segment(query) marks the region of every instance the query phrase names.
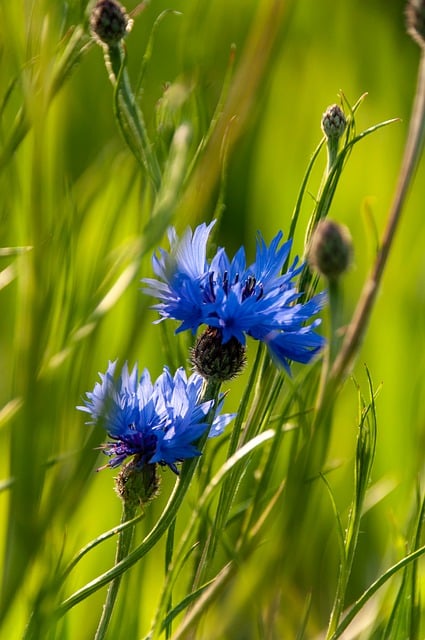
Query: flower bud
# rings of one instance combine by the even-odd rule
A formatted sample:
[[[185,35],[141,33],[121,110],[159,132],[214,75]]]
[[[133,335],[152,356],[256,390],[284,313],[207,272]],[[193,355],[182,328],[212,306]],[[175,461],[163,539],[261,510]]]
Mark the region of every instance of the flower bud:
[[[191,352],[191,362],[196,372],[208,380],[214,380],[221,382],[232,379],[238,375],[242,370],[246,362],[246,348],[237,339],[233,337],[224,344],[222,342],[222,335],[220,329],[209,327],[199,336]]]
[[[120,3],[115,0],[98,0],[91,14],[90,21],[91,32],[99,44],[109,46],[117,45],[127,34],[132,28],[133,22],[127,14],[125,9]]]
[[[159,481],[156,471],[156,464],[141,464],[140,459],[135,455],[132,460],[123,466],[115,480],[115,489],[117,494],[130,509],[145,505],[155,497],[158,493]]]
[[[409,0],[407,3],[405,12],[407,29],[408,34],[418,43],[422,49],[425,45],[425,0]]]
[[[346,125],[346,118],[341,108],[336,104],[328,107],[322,117],[322,121],[321,123],[322,129],[327,138],[338,139],[343,135]]]
[[[323,276],[331,280],[335,280],[348,269],[352,261],[352,242],[350,233],[347,227],[326,219],[319,221],[314,231],[311,239],[307,257],[309,265]]]

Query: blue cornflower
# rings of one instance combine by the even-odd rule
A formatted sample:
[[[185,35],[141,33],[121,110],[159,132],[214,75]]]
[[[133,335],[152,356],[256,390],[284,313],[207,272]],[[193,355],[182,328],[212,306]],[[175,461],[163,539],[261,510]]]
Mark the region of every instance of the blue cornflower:
[[[296,259],[284,274],[282,270],[290,251],[291,241],[281,243],[283,235],[280,231],[267,246],[259,232],[257,241],[256,258],[253,264],[246,266],[245,249],[241,247],[231,261],[223,248],[219,248],[210,263],[205,257],[208,238],[215,221],[208,225],[200,224],[193,233],[189,228],[179,240],[173,227],[169,231],[170,252],[161,249],[153,258],[153,268],[158,279],[146,279],[144,292],[157,297],[161,301],[153,306],[161,316],[160,320],[171,318],[181,322],[176,332],[190,329],[194,334],[202,323],[220,330],[223,344],[234,338],[244,346],[248,335],[267,344],[273,358],[289,372],[289,361],[307,363],[319,352],[325,340],[313,330],[320,324],[319,318],[306,325],[322,308],[325,300],[324,294],[319,294],[304,304],[297,302],[300,296],[293,281],[303,268]]]
[[[115,377],[116,362],[109,362],[108,368],[105,374],[99,374],[102,382],[96,383],[92,392],[87,392],[84,405],[76,408],[90,414],[92,419],[87,424],[98,424],[104,428],[112,440],[102,446],[103,452],[111,458],[106,466],[116,467],[130,456],[136,456],[140,465],[154,464],[167,465],[177,474],[176,463],[201,454],[195,443],[209,427],[209,437],[220,435],[234,415],[230,414],[219,415],[223,398],[221,398],[216,409],[216,414],[211,426],[207,423],[207,415],[215,401],[201,401],[200,397],[203,381],[201,375],[193,374],[188,378],[182,366],[173,377],[168,368],[164,367],[163,372],[153,384],[149,372],[146,368],[139,377],[137,364],[130,373],[126,362],[119,377]]]

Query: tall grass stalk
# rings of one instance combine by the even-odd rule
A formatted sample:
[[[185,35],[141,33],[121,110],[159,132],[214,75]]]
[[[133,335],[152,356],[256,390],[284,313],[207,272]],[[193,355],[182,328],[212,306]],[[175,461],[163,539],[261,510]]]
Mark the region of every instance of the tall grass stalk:
[[[370,274],[364,285],[363,291],[346,334],[339,354],[333,366],[332,376],[335,385],[348,373],[359,348],[367,327],[395,235],[404,206],[407,193],[414,176],[417,165],[422,153],[424,140],[425,126],[425,54],[422,50],[419,66],[415,97],[403,159],[394,196],[388,216],[387,223],[378,253]]]
[[[395,262],[391,292],[383,290],[376,326],[368,324],[391,256],[397,261],[394,239],[422,151],[425,115],[425,58],[422,45],[415,99],[401,167],[378,252],[363,285],[358,283],[366,261],[357,223],[358,200],[371,191],[383,200],[398,147],[387,113],[404,111],[404,91],[380,83],[379,61],[371,54],[373,42],[400,83],[408,82],[409,51],[394,45],[393,6],[370,27],[371,13],[352,0],[335,9],[279,1],[216,3],[145,2],[129,12],[136,24],[125,40],[102,46],[108,77],[88,28],[93,3],[43,0],[38,3],[4,3],[0,8],[5,39],[0,48],[0,290],[3,312],[0,316],[0,450],[3,454],[0,487],[2,569],[0,611],[0,635],[28,640],[76,637],[114,640],[119,637],[183,640],[344,638],[361,621],[365,637],[420,640],[425,631],[421,576],[425,512],[422,481],[423,369],[421,219],[413,210],[401,239],[402,268]],[[247,337],[247,368],[238,378],[206,383],[200,400],[217,399],[221,390],[236,418],[220,437],[196,443],[203,455],[177,463],[179,474],[163,473],[161,492],[143,510],[124,504],[120,517],[108,469],[96,474],[104,430],[84,425],[75,407],[106,360],[140,358],[149,369],[187,367],[196,336],[178,332],[172,319],[157,327],[151,301],[140,290],[140,279],[151,277],[153,253],[160,262],[169,225],[178,230],[217,218],[207,258],[221,245],[231,256],[233,247],[243,245],[251,264],[253,224],[267,239],[280,228],[293,243],[282,273],[292,265],[300,237],[305,258],[318,222],[343,217],[351,228],[359,265],[343,279],[327,282],[305,264],[295,278],[302,304],[311,304],[320,289],[329,289],[321,325],[314,329],[327,337],[326,347],[311,363],[292,362],[290,375],[269,356],[270,333],[263,342]],[[330,148],[320,131],[323,95],[331,95],[342,70],[348,86],[359,76],[368,90],[352,107],[341,91],[339,98],[347,120],[343,136]],[[356,22],[361,15],[368,74],[364,73],[357,41],[333,42],[328,20]],[[362,129],[358,123],[373,111],[388,119]],[[257,308],[266,302],[259,283],[250,280],[246,296],[258,285]],[[287,207],[287,194],[301,181],[293,206]],[[230,274],[224,289],[238,284],[241,273]],[[216,273],[210,275],[211,297],[203,303],[212,305]],[[304,174],[298,163],[300,144],[307,166]],[[367,363],[364,369],[354,368],[360,353]],[[354,370],[355,389],[344,383]],[[381,380],[379,400],[371,379]],[[193,263],[202,261],[194,247]]]

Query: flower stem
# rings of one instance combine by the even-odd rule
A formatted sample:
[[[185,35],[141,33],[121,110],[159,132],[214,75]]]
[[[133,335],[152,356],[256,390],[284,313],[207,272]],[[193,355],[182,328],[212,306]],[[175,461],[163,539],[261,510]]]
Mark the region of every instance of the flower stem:
[[[106,631],[109,624],[115,603],[117,597],[122,575],[118,575],[110,582],[100,621],[93,640],[102,640],[105,636]],[[116,564],[126,557],[129,552],[134,531],[134,524],[120,532],[118,538],[115,562]],[[128,502],[123,501],[123,507],[121,523],[123,523],[134,518],[136,513],[136,507],[133,503],[129,504]]]
[[[341,327],[342,305],[342,298],[340,284],[340,278],[336,279],[329,279],[328,284],[329,316],[329,342],[326,350],[324,354],[321,378],[317,403],[318,409],[323,403],[323,397],[332,367],[338,352],[340,341],[339,332]]]
[[[161,173],[158,161],[150,142],[142,113],[136,102],[135,96],[132,90],[125,62],[125,51],[123,43],[107,47],[105,51],[105,61],[110,74],[110,79],[115,89],[115,114],[125,141],[138,161],[142,163],[146,170],[157,193],[161,183]]]
[[[417,87],[403,159],[395,192],[381,246],[370,274],[364,285],[363,290],[347,331],[340,351],[332,367],[331,376],[335,386],[339,386],[350,370],[366,330],[389,254],[405,201],[408,189],[413,178],[417,164],[423,148],[425,128],[425,50],[422,51],[418,74]]]

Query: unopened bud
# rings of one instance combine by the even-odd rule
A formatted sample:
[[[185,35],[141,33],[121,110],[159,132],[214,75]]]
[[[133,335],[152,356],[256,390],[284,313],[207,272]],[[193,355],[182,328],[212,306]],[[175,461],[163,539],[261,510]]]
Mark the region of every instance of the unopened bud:
[[[407,3],[405,12],[407,29],[408,34],[418,43],[421,48],[425,47],[425,0],[409,0]]]
[[[90,21],[90,27],[92,33],[100,45],[112,46],[117,45],[127,34],[132,28],[133,22],[129,17],[125,9],[120,3],[115,0],[98,0],[91,14]]]
[[[322,129],[327,138],[338,139],[343,135],[346,125],[346,118],[341,108],[336,104],[328,107],[322,117],[322,121],[321,123]]]
[[[308,251],[308,262],[311,267],[322,275],[330,280],[335,280],[347,270],[351,264],[352,260],[352,241],[350,233],[347,227],[327,219],[319,221],[313,233]]]
[[[199,337],[191,352],[191,361],[194,368],[201,376],[208,380],[214,380],[221,382],[232,379],[238,375],[242,370],[246,362],[246,349],[237,339],[233,337],[227,342],[223,344],[221,331],[213,327],[208,327]]]

